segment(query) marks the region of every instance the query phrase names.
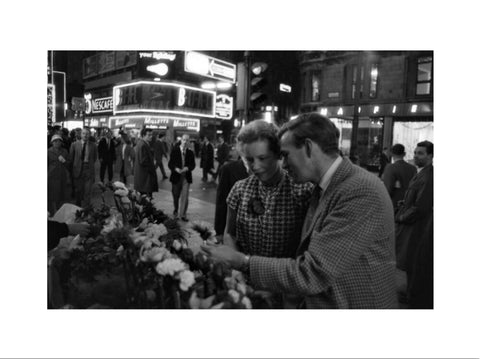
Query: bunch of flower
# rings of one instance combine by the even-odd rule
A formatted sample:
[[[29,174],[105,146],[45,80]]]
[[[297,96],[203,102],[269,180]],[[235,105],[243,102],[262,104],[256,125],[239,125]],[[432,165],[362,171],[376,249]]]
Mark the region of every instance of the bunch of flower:
[[[78,212],[78,219],[88,222],[96,228],[94,235],[82,243],[82,248],[74,250],[71,257],[72,273],[86,280],[94,280],[99,273],[115,272],[114,268],[123,268],[126,302],[128,308],[251,308],[252,304],[249,297],[253,292],[247,285],[242,275],[221,263],[212,263],[200,250],[200,245],[206,243],[216,243],[215,231],[209,223],[201,221],[191,222],[185,227],[180,227],[179,222],[166,216],[163,212],[155,207],[150,199],[125,187],[120,181],[112,184],[117,211],[109,208],[104,204],[98,209],[89,208]]]

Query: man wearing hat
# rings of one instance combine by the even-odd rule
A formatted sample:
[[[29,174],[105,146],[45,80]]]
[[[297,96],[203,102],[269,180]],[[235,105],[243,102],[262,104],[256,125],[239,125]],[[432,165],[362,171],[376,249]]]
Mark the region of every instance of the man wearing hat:
[[[55,133],[50,140],[51,146],[48,150],[47,154],[48,160],[48,210],[52,216],[66,200],[67,172],[68,158],[68,153],[66,149],[62,147],[63,141],[63,137]]]
[[[97,148],[94,142],[89,141],[90,133],[88,129],[84,128],[81,133],[81,140],[72,143],[69,155],[73,165],[73,174],[75,189],[76,204],[79,206],[85,206],[90,204],[92,187],[95,177],[95,170],[94,166],[98,157]]]
[[[386,166],[383,175],[383,181],[392,200],[395,211],[398,209],[398,202],[404,199],[406,189],[407,189],[410,181],[416,173],[416,167],[404,161],[405,153],[405,147],[401,144],[395,144],[391,149],[393,163]]]

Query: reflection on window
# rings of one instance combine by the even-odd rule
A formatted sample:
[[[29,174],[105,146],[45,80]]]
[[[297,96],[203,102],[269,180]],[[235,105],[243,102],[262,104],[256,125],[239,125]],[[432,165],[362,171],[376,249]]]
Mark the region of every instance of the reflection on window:
[[[417,74],[416,95],[431,95],[432,86],[431,88],[433,78],[432,74],[433,64],[433,59],[430,55],[430,57],[424,57],[418,58],[417,65]]]
[[[319,101],[320,99],[320,73],[318,72],[313,72],[312,75],[312,79],[311,83],[312,87],[312,96],[311,100],[314,101]]]
[[[378,64],[373,64],[371,65],[370,80],[370,90],[369,97],[371,98],[375,98],[377,94],[378,73]]]

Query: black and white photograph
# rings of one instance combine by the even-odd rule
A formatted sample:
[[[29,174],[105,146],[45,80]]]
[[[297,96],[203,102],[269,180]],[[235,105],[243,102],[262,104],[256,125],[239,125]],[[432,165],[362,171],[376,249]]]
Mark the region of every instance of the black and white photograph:
[[[378,1],[327,3],[266,4],[215,0],[166,4],[146,1],[105,4],[87,0],[71,5],[52,0],[43,5],[32,3],[27,14],[18,3],[5,10],[12,18],[1,26],[7,37],[3,58],[5,99],[6,148],[4,178],[6,220],[1,272],[5,290],[1,303],[5,341],[0,357],[280,357],[477,358],[478,288],[475,231],[475,146],[478,125],[474,119],[477,50],[472,35],[479,29],[469,5],[456,8],[410,1],[386,6]],[[45,166],[45,126],[48,134]],[[13,20],[25,16],[21,25]],[[27,337],[31,345],[19,344]]]

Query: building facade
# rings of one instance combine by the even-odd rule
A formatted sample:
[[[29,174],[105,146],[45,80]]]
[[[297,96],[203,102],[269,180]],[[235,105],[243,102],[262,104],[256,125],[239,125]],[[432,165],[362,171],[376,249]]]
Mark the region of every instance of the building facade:
[[[300,112],[318,112],[332,119],[340,130],[340,146],[343,153],[358,161],[360,165],[372,170],[378,169],[380,154],[383,149],[399,142],[406,147],[406,160],[411,160],[416,143],[425,140],[433,141],[433,51],[304,51],[299,53],[301,80]]]

